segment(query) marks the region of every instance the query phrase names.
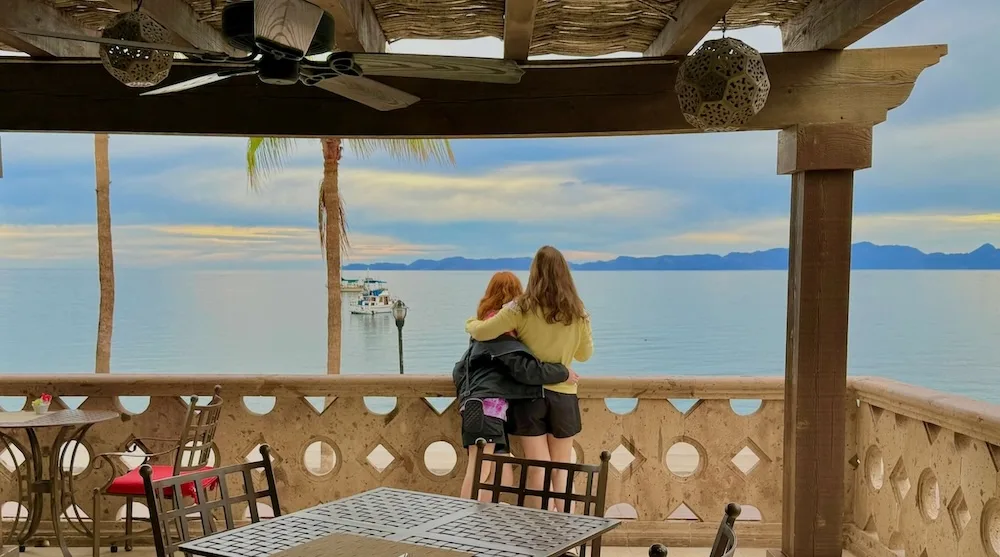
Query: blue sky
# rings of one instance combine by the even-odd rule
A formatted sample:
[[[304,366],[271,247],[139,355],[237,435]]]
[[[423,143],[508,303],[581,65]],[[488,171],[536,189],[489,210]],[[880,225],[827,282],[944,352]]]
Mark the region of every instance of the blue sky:
[[[455,141],[456,168],[396,163],[381,157],[365,160],[346,155],[340,177],[354,243],[348,261],[403,260],[459,255],[481,257],[529,255],[542,243],[552,243],[578,261],[622,255],[717,253],[787,245],[789,178],[775,175],[775,132],[585,139]],[[951,53],[922,74],[909,101],[875,129],[874,168],[856,174],[855,241],[910,244],[928,251],[968,251],[985,242],[1000,242],[1000,68],[1000,38],[991,24],[1000,18],[1000,4],[993,0],[929,0],[863,40],[856,48],[947,43]],[[317,188],[321,174],[318,142],[302,141],[290,166],[259,193],[248,193],[243,169],[245,141],[231,138],[116,136],[111,137],[112,201],[116,260],[119,266],[264,266],[311,265],[321,263],[315,224]],[[92,266],[95,257],[93,140],[87,135],[2,134],[4,176],[0,181],[0,268]],[[392,46],[393,51],[499,56],[502,49],[497,39],[463,42],[403,41]],[[780,51],[780,34],[776,29],[760,28],[733,33],[761,51]]]

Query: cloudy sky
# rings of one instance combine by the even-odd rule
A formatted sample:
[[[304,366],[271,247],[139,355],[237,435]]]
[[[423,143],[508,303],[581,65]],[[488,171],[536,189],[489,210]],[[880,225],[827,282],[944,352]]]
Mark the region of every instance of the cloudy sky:
[[[716,253],[787,245],[789,178],[775,175],[775,132],[648,137],[533,140],[466,140],[453,142],[457,167],[403,165],[380,157],[366,160],[345,156],[341,178],[352,236],[351,261],[403,261],[459,255],[481,257],[530,255],[539,244],[552,243],[577,260],[633,255]],[[1000,40],[993,24],[1000,16],[997,0],[927,1],[860,42],[857,47],[947,43],[951,54],[922,74],[909,101],[875,129],[874,168],[857,174],[855,241],[910,244],[926,251],[968,251],[985,242],[1000,242],[1000,98],[997,94]],[[245,140],[225,138],[111,136],[112,202],[116,263],[122,266],[300,266],[321,262],[315,227],[317,188],[321,176],[319,142],[301,141],[292,164],[257,194],[247,191],[244,169]],[[87,266],[95,258],[93,139],[84,135],[1,134],[4,176],[0,181],[0,268]],[[484,39],[463,44],[405,40],[392,46],[393,51],[500,56],[500,41]],[[761,28],[734,34],[764,52],[781,50],[778,30]]]

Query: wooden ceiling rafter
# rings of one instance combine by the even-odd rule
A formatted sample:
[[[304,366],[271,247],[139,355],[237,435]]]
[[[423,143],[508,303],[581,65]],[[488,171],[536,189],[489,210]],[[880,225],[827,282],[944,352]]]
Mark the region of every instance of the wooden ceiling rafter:
[[[533,37],[538,0],[505,0],[503,41],[504,49],[504,58],[517,61],[524,61],[528,59]]]
[[[802,12],[780,26],[783,40],[783,50],[791,52],[798,52],[828,49],[837,50],[846,48],[920,3],[922,0],[813,0]]]
[[[240,57],[241,52],[229,45],[223,34],[202,20],[192,6],[183,0],[143,0],[141,10],[173,33],[179,39],[178,44],[215,52],[221,52]],[[135,4],[135,0],[103,0],[121,12],[133,11]]]
[[[172,95],[142,97],[116,81],[99,64],[91,61],[44,61],[10,57],[0,60],[0,97],[20,110],[0,112],[0,129],[9,131],[257,136],[338,137],[540,137],[688,133],[698,133],[683,119],[673,87],[679,59],[629,59],[555,63],[528,62],[519,85],[453,81],[443,88],[439,80],[410,78],[379,78],[387,84],[420,97],[420,102],[396,112],[379,112],[310,87],[264,85],[250,75]],[[945,45],[914,47],[764,54],[773,87],[767,105],[743,130],[776,130],[803,124],[847,122],[873,125],[885,120],[888,110],[905,103],[919,74],[947,53]],[[174,65],[169,81],[176,82],[212,71],[211,65],[179,63]]]
[[[337,49],[343,51],[377,53],[385,52],[387,44],[387,39],[374,9],[368,0],[309,0],[314,4],[322,8],[333,17],[335,38]]]
[[[682,0],[660,33],[644,52],[644,56],[652,57],[689,54],[700,41],[722,20],[730,9],[736,4],[738,0]]]
[[[85,28],[71,18],[64,15],[55,8],[39,0],[3,0],[3,6],[0,10],[0,28],[27,28],[66,33],[89,35],[96,35],[95,31]],[[96,58],[98,54],[98,44],[17,34],[0,30],[0,43],[35,57],[82,58]]]

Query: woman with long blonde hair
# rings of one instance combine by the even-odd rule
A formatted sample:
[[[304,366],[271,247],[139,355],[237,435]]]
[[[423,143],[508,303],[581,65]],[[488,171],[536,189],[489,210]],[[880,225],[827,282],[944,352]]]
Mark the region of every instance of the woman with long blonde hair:
[[[470,347],[453,369],[453,379],[456,386],[462,423],[462,440],[469,453],[468,466],[461,493],[464,498],[471,497],[478,438],[486,441],[484,453],[508,452],[509,448],[506,431],[509,404],[517,400],[537,398],[543,394],[542,385],[570,380],[571,372],[562,364],[542,363],[517,339],[515,331],[508,330],[487,341],[470,341]],[[500,311],[501,307],[523,295],[521,281],[511,272],[499,272],[493,275],[477,308],[477,317],[485,319]],[[502,481],[509,485],[511,471],[504,467]],[[483,482],[496,471],[484,470]],[[477,498],[488,494],[476,494]]]
[[[478,316],[467,321],[465,330],[477,341],[489,341],[510,330],[516,330],[519,338],[535,356],[544,362],[561,364],[569,368],[574,360],[582,362],[590,358],[594,350],[590,319],[578,294],[567,261],[558,249],[544,245],[536,254],[532,262],[526,291],[512,303],[507,305],[492,317],[485,320]],[[576,374],[571,372],[571,379],[562,383],[545,385],[542,396],[529,400],[511,400],[508,414],[508,432],[522,447],[527,459],[570,462],[573,450],[573,438],[583,429],[577,394]],[[544,481],[542,469],[530,468],[527,487],[540,490]],[[565,488],[565,472],[555,471],[552,481],[557,492]],[[540,498],[529,498],[528,504],[539,508]]]

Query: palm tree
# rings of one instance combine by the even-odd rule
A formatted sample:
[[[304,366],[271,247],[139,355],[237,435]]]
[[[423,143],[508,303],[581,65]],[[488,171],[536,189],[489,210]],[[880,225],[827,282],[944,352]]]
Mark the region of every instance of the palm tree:
[[[96,194],[97,204],[97,231],[100,299],[96,349],[96,358],[95,369],[96,373],[110,373],[111,345],[113,325],[115,286],[111,225],[110,196],[109,140],[108,134],[96,134],[94,138],[95,142]]]
[[[328,332],[327,345],[327,374],[340,374],[342,312],[340,288],[341,280],[341,255],[349,246],[343,201],[339,191],[338,174],[343,142],[357,156],[367,158],[379,151],[384,151],[397,160],[410,160],[420,162],[432,160],[442,163],[456,163],[448,140],[407,139],[355,139],[321,138],[323,160],[323,176],[319,191],[318,208],[318,227],[321,246],[324,251],[327,271],[328,310],[327,323]],[[257,190],[268,174],[279,169],[289,159],[295,139],[252,137],[248,142],[246,163],[250,190]]]

